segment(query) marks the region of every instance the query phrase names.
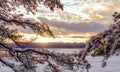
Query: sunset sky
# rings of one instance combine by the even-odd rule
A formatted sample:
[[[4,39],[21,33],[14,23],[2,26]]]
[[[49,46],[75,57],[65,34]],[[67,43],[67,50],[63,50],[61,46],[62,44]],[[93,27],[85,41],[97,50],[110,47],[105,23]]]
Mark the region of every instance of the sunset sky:
[[[54,11],[50,11],[49,9],[42,5],[39,5],[38,10],[39,12],[35,15],[34,15],[31,14],[23,16],[26,18],[33,18],[38,22],[42,22],[48,24],[51,30],[54,34],[56,38],[55,39],[46,37],[43,37],[32,34],[33,33],[29,30],[26,31],[21,29],[21,32],[28,38],[33,37],[37,37],[36,41],[34,42],[84,42],[92,36],[103,31],[108,28],[109,25],[113,23],[112,19],[112,15],[115,11],[120,12],[120,0],[61,0],[61,1],[64,5],[64,10],[62,11],[58,9],[57,9]],[[23,12],[25,14],[26,12],[21,6],[20,11]],[[19,9],[18,10],[19,12]]]

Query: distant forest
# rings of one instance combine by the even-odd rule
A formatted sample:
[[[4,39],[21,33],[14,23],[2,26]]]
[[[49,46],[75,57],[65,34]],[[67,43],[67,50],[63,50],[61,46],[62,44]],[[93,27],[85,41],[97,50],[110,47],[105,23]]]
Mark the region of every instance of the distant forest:
[[[21,41],[20,45],[26,48],[84,48],[85,46],[85,44],[83,43],[53,43],[55,42],[51,43],[53,42],[49,43],[22,43]],[[17,48],[19,47],[13,43],[9,43],[8,45],[10,45]]]

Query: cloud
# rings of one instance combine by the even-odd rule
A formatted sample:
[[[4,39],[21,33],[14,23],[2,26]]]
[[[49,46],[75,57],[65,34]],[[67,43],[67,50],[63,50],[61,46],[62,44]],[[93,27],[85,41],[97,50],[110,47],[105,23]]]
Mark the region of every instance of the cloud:
[[[113,13],[113,12],[118,11],[120,11],[120,5],[116,5],[117,3],[112,4],[104,2],[100,3],[89,3],[81,5],[77,4],[79,5],[73,5],[75,4],[68,6],[65,7],[65,12],[72,13],[74,13],[72,15],[75,14],[81,17],[80,22],[82,20],[87,21],[85,20],[94,21],[100,20],[104,18],[105,19],[109,18]],[[73,18],[74,20],[76,16],[74,15]],[[110,14],[109,15],[109,16],[106,15]]]
[[[99,22],[104,21],[106,23],[111,23],[112,15],[115,11],[120,11],[120,0],[112,0],[112,3],[111,0],[100,0],[102,1],[98,0],[62,0],[62,2],[64,5],[64,10],[62,11],[58,10],[60,9],[53,11],[55,12],[50,11],[50,10],[43,7],[44,8],[40,8],[39,12],[41,13],[37,15],[40,17],[46,18],[50,20],[55,19],[59,21],[70,22],[70,23],[75,22],[73,23],[82,22],[80,21],[85,22],[87,21],[92,22]],[[89,1],[91,2],[88,2]]]
[[[114,11],[120,11],[120,0],[113,0],[112,1],[112,3],[109,3],[111,0],[100,0],[102,1],[108,1],[106,2],[96,2],[98,3],[93,2],[96,0],[63,0],[62,1],[62,2],[64,5],[64,11],[55,10],[54,12],[51,11],[43,6],[40,6],[40,10],[37,11],[41,12],[35,17],[42,17],[44,18],[40,18],[40,20],[50,25],[53,32],[61,34],[65,33],[63,34],[73,33],[71,32],[76,33],[85,33],[89,32],[94,33],[98,33],[105,30],[108,26],[109,25],[105,25],[113,22],[112,21],[112,15]],[[92,2],[87,2],[87,3],[84,1],[90,1]],[[97,0],[95,1],[101,1],[99,0]],[[35,15],[30,16],[32,17]],[[84,2],[82,3],[81,1],[82,1]]]
[[[42,22],[46,23],[50,26],[55,27],[59,29],[63,29],[64,31],[71,32],[69,31],[76,33],[86,33],[90,32],[91,33],[98,33],[104,31],[106,28],[107,30],[108,25],[104,25],[99,23],[91,22],[84,22],[74,23],[70,23],[58,21],[50,20],[43,18],[39,18]]]

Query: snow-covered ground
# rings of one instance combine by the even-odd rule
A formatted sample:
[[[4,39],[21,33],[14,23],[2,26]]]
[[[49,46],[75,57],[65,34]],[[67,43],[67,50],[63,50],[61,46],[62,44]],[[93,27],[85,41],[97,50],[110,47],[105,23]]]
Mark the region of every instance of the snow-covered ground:
[[[114,56],[109,59],[107,63],[108,63],[106,67],[104,68],[101,67],[101,63],[103,62],[101,62],[103,58],[101,57],[94,57],[88,56],[87,58],[91,64],[92,66],[90,70],[90,72],[120,72],[120,56]],[[59,52],[63,53],[61,52],[67,53],[71,53],[75,51],[80,51],[77,49],[54,49],[55,50],[55,51]],[[11,69],[5,66],[3,66],[0,62],[0,72],[13,72]],[[37,68],[37,72],[42,72],[42,70],[45,65],[42,66],[42,68],[40,64],[38,66],[40,67]],[[53,49],[51,49],[49,50],[53,50]]]
[[[89,61],[90,62],[92,66],[90,70],[90,72],[120,72],[120,56],[114,56],[110,58],[107,63],[107,66],[104,68],[101,67],[101,62],[103,58],[101,57],[93,57],[95,58],[91,57],[88,57]]]

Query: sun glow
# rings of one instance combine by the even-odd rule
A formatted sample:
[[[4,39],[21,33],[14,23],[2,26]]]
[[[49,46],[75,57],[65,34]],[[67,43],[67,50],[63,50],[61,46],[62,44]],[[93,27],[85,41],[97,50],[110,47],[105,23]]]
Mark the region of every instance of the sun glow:
[[[32,42],[41,43],[43,43],[56,42],[69,43],[74,43],[74,42],[78,43],[82,42],[83,43],[84,41],[85,43],[88,38],[78,38],[64,37],[51,38],[53,37],[49,38],[51,37],[43,37],[35,34],[31,34],[21,33],[22,36],[23,34],[23,38],[29,41],[29,40],[34,38],[36,39]]]

